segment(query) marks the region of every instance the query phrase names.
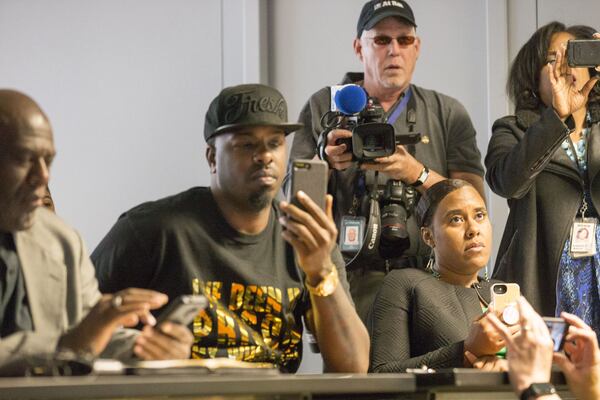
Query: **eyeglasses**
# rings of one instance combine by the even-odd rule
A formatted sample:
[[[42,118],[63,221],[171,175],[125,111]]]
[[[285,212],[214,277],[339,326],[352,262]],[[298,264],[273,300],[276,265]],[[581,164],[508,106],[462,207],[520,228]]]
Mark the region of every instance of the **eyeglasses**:
[[[377,35],[379,36],[370,37],[366,38],[373,40],[374,44],[378,46],[386,46],[390,44],[394,38],[384,35]],[[417,37],[410,35],[405,36],[399,36],[395,38],[400,46],[407,46],[412,45],[415,41]]]

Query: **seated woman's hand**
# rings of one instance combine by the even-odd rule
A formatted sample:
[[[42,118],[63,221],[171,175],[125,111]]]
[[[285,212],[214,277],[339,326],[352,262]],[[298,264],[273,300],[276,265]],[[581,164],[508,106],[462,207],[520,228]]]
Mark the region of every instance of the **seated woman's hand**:
[[[464,351],[472,354],[477,357],[488,355],[494,355],[505,346],[505,342],[502,337],[485,316],[488,313],[484,313],[479,318],[472,322],[468,335],[464,343]],[[519,330],[518,324],[514,326],[507,326],[507,330],[512,335],[516,334]]]
[[[507,360],[492,355],[488,355],[477,357],[468,351],[465,351],[465,358],[472,368],[480,369],[484,371],[499,372],[508,372],[508,364]]]

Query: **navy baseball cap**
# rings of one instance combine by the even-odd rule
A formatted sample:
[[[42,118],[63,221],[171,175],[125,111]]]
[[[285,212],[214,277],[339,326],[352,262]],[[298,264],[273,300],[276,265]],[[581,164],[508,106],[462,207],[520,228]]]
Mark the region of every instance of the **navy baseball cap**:
[[[372,29],[377,23],[386,18],[391,16],[401,18],[413,26],[417,27],[412,9],[410,7],[404,0],[371,0],[364,5],[361,12],[357,25],[357,37],[360,37],[363,31]]]

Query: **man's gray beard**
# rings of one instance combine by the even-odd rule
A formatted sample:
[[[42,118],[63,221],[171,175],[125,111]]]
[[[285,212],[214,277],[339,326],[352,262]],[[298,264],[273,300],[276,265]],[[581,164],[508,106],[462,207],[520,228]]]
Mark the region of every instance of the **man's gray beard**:
[[[270,205],[272,201],[272,197],[270,195],[269,191],[266,189],[250,194],[248,199],[248,203],[251,211],[257,212],[261,211]]]

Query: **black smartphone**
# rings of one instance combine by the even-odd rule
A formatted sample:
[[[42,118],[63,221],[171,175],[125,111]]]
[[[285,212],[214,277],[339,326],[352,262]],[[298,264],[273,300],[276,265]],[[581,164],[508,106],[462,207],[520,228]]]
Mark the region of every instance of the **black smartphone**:
[[[595,67],[600,65],[600,40],[596,39],[579,39],[577,40],[569,40],[567,44],[567,62],[570,67]]]
[[[547,326],[554,342],[554,352],[561,351],[563,347],[568,328],[568,324],[564,319],[555,317],[542,317]]]
[[[208,304],[208,301],[204,295],[183,295],[178,297],[167,305],[157,319],[157,326],[166,321],[172,322],[186,326],[191,324],[200,311],[206,308]]]
[[[296,198],[296,193],[301,190],[309,196],[321,209],[325,210],[325,199],[327,192],[328,166],[326,162],[319,160],[304,160],[300,159],[292,162],[291,190],[288,195],[288,198],[291,203],[303,208]]]

